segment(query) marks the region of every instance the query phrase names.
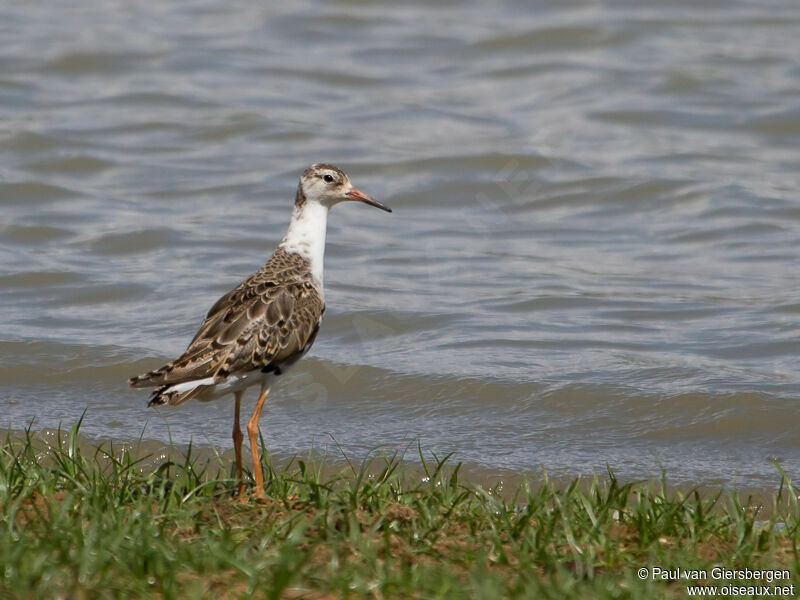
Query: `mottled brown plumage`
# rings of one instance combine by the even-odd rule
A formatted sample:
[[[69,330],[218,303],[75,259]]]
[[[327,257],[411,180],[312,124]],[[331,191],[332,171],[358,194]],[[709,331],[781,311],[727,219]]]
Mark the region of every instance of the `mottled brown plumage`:
[[[169,392],[168,388],[176,384],[212,377],[216,385],[231,375],[255,371],[274,372],[295,362],[308,350],[314,340],[324,312],[324,302],[310,273],[308,261],[297,254],[278,248],[267,263],[213,305],[197,333],[183,354],[157,370],[130,379],[131,387],[158,387],[149,403],[177,405],[199,395],[208,385],[181,392]]]

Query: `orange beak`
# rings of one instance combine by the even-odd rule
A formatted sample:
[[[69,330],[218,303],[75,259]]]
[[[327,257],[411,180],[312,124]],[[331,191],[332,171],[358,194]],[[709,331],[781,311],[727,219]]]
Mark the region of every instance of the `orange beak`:
[[[356,188],[353,188],[346,194],[349,200],[358,201],[362,202],[369,205],[376,207],[387,212],[391,213],[392,211],[389,207],[373,199]]]

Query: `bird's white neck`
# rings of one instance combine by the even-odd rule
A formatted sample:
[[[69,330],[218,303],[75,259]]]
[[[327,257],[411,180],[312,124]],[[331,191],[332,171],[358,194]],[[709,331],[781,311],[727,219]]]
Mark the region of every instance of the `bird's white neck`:
[[[279,246],[287,251],[298,254],[309,262],[313,277],[318,281],[321,290],[323,282],[323,268],[328,208],[318,202],[307,201],[295,205],[288,231]]]

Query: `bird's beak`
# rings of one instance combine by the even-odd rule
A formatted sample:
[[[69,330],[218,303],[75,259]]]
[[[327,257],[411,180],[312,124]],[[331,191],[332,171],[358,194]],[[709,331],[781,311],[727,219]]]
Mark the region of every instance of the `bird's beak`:
[[[387,212],[391,213],[392,211],[389,207],[373,199],[367,195],[355,188],[353,188],[346,194],[349,200],[358,201],[362,202],[369,205],[376,207]]]

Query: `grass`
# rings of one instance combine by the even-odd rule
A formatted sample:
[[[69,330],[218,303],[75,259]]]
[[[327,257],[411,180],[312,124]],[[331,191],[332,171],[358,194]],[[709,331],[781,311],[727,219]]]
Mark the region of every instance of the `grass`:
[[[701,581],[639,579],[639,568],[687,569],[790,569],[793,578],[800,568],[797,544],[800,522],[797,495],[785,477],[766,513],[725,492],[712,497],[695,493],[667,492],[664,487],[620,483],[612,474],[559,487],[545,480],[534,488],[523,485],[510,497],[459,480],[459,468],[443,460],[423,461],[426,477],[412,477],[396,456],[382,456],[325,477],[322,462],[297,460],[282,470],[265,465],[267,501],[242,503],[234,497],[235,481],[227,475],[229,465],[201,464],[190,455],[149,472],[128,453],[101,448],[86,453],[77,443],[79,423],[54,446],[44,448],[32,434],[0,442],[0,598],[312,598],[684,598],[687,585]],[[791,585],[794,581],[711,580],[709,585]]]

